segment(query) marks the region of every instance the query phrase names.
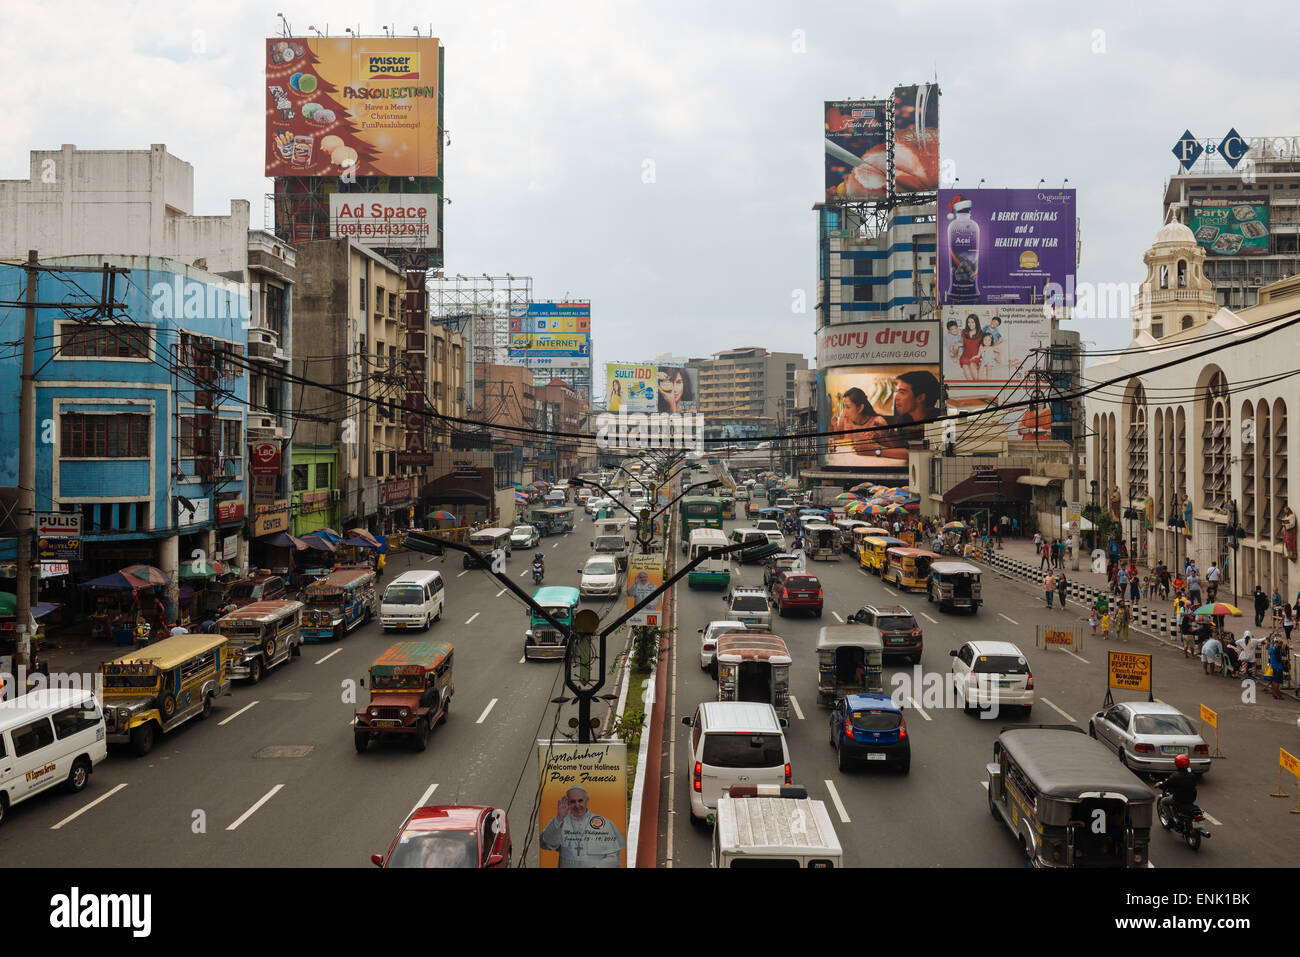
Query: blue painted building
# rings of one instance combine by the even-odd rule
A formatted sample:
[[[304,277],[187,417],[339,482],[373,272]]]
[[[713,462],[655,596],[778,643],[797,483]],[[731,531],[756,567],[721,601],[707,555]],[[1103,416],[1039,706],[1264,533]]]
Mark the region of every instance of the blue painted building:
[[[934,203],[911,206],[901,206],[887,212],[883,228],[877,231],[854,207],[818,207],[818,246],[819,294],[816,306],[818,329],[830,324],[871,320],[914,320],[935,318],[935,285],[937,278],[936,208]]]
[[[182,565],[219,559],[243,526],[248,498],[246,424],[249,379],[245,354],[250,304],[246,285],[173,260],[141,256],[69,256],[41,260],[44,267],[109,265],[129,271],[115,278],[114,298],[126,306],[110,319],[96,318],[93,306],[100,296],[101,276],[95,272],[41,272],[37,301],[67,303],[66,308],[37,310],[35,359],[37,443],[35,502],[37,511],[79,512],[83,518],[83,560],[70,568],[74,583],[139,562],[160,567],[172,583],[172,600]],[[14,384],[0,403],[0,486],[18,484],[20,346],[0,349],[0,380]],[[0,302],[23,300],[26,280],[22,267],[0,264]],[[0,340],[22,343],[24,309],[0,305]],[[12,558],[16,545],[8,540],[0,557]]]

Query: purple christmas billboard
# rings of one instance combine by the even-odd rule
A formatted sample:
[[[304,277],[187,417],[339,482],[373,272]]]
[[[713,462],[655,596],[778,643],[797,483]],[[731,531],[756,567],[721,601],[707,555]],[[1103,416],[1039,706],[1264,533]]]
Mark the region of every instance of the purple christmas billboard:
[[[980,189],[938,191],[939,231],[938,282],[940,305],[1026,304],[1044,301],[1044,291],[1049,282],[1066,291],[1062,305],[1072,305],[1076,262],[1076,194],[1074,189]]]

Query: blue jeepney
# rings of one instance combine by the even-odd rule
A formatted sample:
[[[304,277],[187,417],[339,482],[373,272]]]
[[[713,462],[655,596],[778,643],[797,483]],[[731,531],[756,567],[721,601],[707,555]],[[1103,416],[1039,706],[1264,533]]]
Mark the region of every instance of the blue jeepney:
[[[303,613],[301,632],[304,642],[316,642],[339,638],[373,617],[376,598],[376,579],[374,571],[368,566],[345,566],[338,567],[327,576],[311,584],[304,590],[303,597],[306,607]]]
[[[524,655],[526,659],[563,659],[566,651],[566,635],[530,608],[526,611],[529,617],[529,627],[525,634]],[[546,609],[556,620],[567,626],[572,626],[573,618],[580,601],[579,589],[571,587],[548,586],[537,589],[532,597],[534,602]]]

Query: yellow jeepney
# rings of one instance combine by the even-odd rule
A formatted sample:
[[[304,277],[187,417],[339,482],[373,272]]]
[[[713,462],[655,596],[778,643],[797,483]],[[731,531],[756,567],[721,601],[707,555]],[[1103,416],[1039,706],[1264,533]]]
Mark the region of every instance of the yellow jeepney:
[[[863,552],[865,542],[868,538],[883,537],[889,537],[890,532],[884,529],[868,525],[864,525],[853,528],[852,533],[852,549],[851,554],[860,558]],[[865,561],[862,566],[866,567]]]
[[[205,717],[210,713],[214,697],[230,693],[231,683],[229,672],[231,652],[226,635],[189,634],[165,638],[100,666],[103,685],[103,707],[108,742],[129,742],[137,755],[144,755],[151,750],[158,734],[167,732],[195,717]]]
[[[939,555],[928,550],[905,547],[890,547],[886,553],[886,565],[881,577],[884,581],[892,583],[901,590],[916,590],[925,591],[928,587],[931,564],[940,559]]]
[[[881,575],[886,564],[888,548],[904,545],[900,539],[889,536],[881,536],[873,537],[869,536],[863,539],[862,549],[859,554],[860,565],[872,574]]]

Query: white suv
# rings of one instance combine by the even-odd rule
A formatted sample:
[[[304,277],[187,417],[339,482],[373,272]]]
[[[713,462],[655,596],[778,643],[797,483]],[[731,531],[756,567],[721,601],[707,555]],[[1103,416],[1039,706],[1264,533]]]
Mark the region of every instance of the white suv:
[[[772,705],[744,702],[704,702],[697,707],[694,716],[681,718],[690,729],[688,752],[688,774],[691,782],[690,807],[692,823],[702,823],[716,810],[718,798],[727,794],[731,786],[737,784],[791,784],[790,757],[781,722]]]
[[[957,698],[965,709],[999,707],[1020,707],[1027,716],[1030,712],[1034,701],[1033,676],[1027,659],[1014,643],[1000,641],[970,641],[949,653],[952,657],[951,673]]]
[[[770,631],[772,615],[767,595],[761,588],[736,588],[729,597],[727,619],[739,622],[749,629]]]

